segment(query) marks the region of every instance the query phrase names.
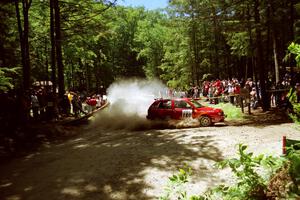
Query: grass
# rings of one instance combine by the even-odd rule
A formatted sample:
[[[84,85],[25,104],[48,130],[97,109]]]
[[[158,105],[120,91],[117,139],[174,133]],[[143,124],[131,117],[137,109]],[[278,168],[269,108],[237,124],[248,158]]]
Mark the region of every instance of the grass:
[[[226,116],[227,114],[226,120],[239,120],[243,119],[244,115],[241,110],[241,108],[235,106],[229,103],[220,103],[216,105],[207,105],[214,108],[219,108],[223,110],[225,114]]]

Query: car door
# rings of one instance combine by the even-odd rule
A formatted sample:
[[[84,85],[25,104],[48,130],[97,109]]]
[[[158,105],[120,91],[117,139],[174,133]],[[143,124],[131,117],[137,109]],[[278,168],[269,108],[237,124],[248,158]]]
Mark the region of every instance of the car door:
[[[172,105],[172,101],[170,100],[163,100],[159,103],[157,111],[158,117],[159,118],[163,119],[174,118],[173,113]]]
[[[185,101],[183,100],[174,100],[174,113],[175,119],[181,119],[188,118],[192,117],[192,114],[193,110],[191,105]]]

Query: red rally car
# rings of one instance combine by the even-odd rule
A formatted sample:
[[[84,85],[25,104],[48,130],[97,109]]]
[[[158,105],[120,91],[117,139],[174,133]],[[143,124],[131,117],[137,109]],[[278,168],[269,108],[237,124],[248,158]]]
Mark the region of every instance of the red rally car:
[[[200,104],[197,100],[188,98],[179,98],[177,99],[156,99],[149,108],[147,118],[152,120],[157,119],[174,119],[178,120],[191,117],[199,120],[201,126],[209,126],[215,123],[219,122],[223,122],[225,118],[224,112],[220,109],[213,108],[204,106]]]

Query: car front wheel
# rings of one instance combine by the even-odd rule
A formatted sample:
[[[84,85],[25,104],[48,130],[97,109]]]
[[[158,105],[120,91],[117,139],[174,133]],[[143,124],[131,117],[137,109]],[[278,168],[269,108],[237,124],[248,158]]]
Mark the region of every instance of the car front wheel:
[[[207,116],[201,116],[199,120],[201,126],[206,127],[211,125],[212,123],[211,119]]]

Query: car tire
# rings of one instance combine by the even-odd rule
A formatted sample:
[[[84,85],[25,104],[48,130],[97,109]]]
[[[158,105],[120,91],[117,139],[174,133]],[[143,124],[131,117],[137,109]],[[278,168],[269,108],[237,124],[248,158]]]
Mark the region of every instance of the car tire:
[[[201,116],[199,120],[200,124],[200,126],[205,127],[207,127],[213,124],[212,123],[211,117],[210,119],[208,116]]]

